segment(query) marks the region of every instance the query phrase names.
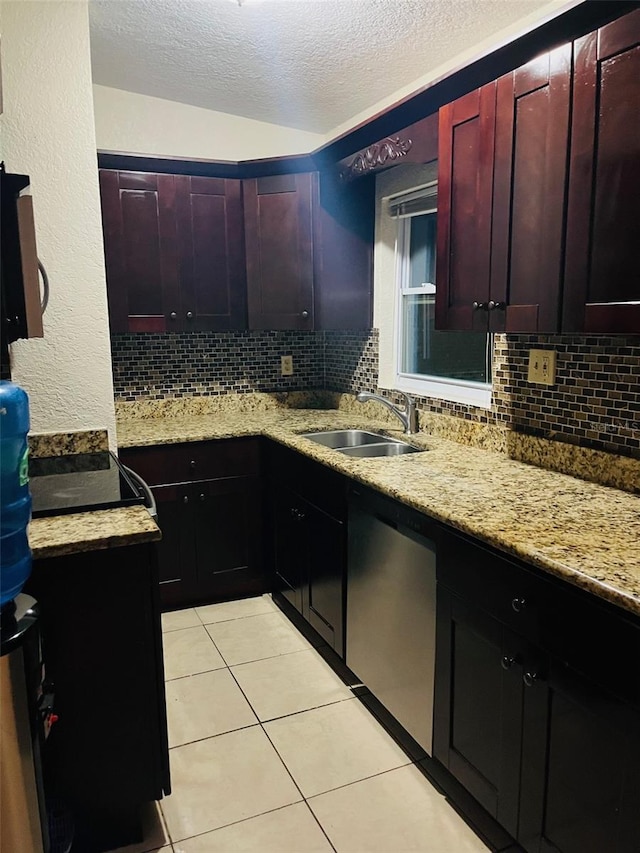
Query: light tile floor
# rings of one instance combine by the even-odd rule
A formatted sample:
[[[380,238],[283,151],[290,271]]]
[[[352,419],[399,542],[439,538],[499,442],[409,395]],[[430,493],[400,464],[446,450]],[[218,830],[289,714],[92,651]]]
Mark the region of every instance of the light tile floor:
[[[170,752],[173,793],[147,813],[146,843],[122,849],[118,853],[304,853],[478,853],[488,850],[298,631],[285,618],[267,595],[255,598],[163,614],[163,629]]]

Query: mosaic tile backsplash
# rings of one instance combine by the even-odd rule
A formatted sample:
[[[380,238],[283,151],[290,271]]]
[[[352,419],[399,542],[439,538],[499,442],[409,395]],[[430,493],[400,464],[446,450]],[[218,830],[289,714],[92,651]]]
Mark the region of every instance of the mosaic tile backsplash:
[[[114,335],[111,340],[114,387],[117,400],[160,399],[168,397],[207,396],[258,391],[269,392],[324,388],[324,338],[321,332],[266,331],[202,332]],[[280,360],[281,355],[293,355],[294,376],[281,377]]]
[[[439,413],[518,432],[640,458],[640,336],[575,336],[496,335],[493,366],[494,388],[492,408],[488,410],[424,397],[416,397],[420,411]],[[113,336],[112,351],[116,397],[120,400],[157,399],[172,397],[320,389],[351,393],[361,390],[378,391],[378,332],[365,332],[265,332],[134,334]],[[527,383],[527,355],[530,348],[552,348],[558,352],[556,385],[549,387]],[[293,354],[295,372],[291,378],[280,376],[280,355]],[[382,391],[393,399],[393,391]]]

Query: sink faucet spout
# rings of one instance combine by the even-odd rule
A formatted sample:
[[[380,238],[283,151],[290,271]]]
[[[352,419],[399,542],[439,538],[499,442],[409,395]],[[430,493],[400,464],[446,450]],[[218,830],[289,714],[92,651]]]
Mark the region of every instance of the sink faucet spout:
[[[366,402],[370,400],[374,400],[384,405],[399,419],[403,426],[405,434],[415,434],[418,430],[418,415],[415,402],[409,395],[403,392],[398,392],[405,398],[405,410],[403,411],[383,396],[369,392],[364,391],[358,393],[356,398],[358,402]]]

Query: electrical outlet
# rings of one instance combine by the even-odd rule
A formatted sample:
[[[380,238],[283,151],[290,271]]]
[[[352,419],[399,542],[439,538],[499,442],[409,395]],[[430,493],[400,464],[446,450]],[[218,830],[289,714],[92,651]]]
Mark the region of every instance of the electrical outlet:
[[[556,358],[557,354],[555,350],[545,350],[529,349],[528,374],[528,382],[552,386],[555,384],[556,376]]]
[[[281,376],[289,376],[293,375],[293,359],[292,355],[285,355],[281,357]]]

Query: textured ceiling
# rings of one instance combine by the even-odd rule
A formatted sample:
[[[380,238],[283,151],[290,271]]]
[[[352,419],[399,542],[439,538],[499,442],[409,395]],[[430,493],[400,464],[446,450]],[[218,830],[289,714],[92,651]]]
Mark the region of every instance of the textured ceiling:
[[[90,0],[92,59],[94,82],[108,86],[324,134],[513,23],[550,5],[549,0],[263,0],[242,0],[243,6],[231,0]]]

